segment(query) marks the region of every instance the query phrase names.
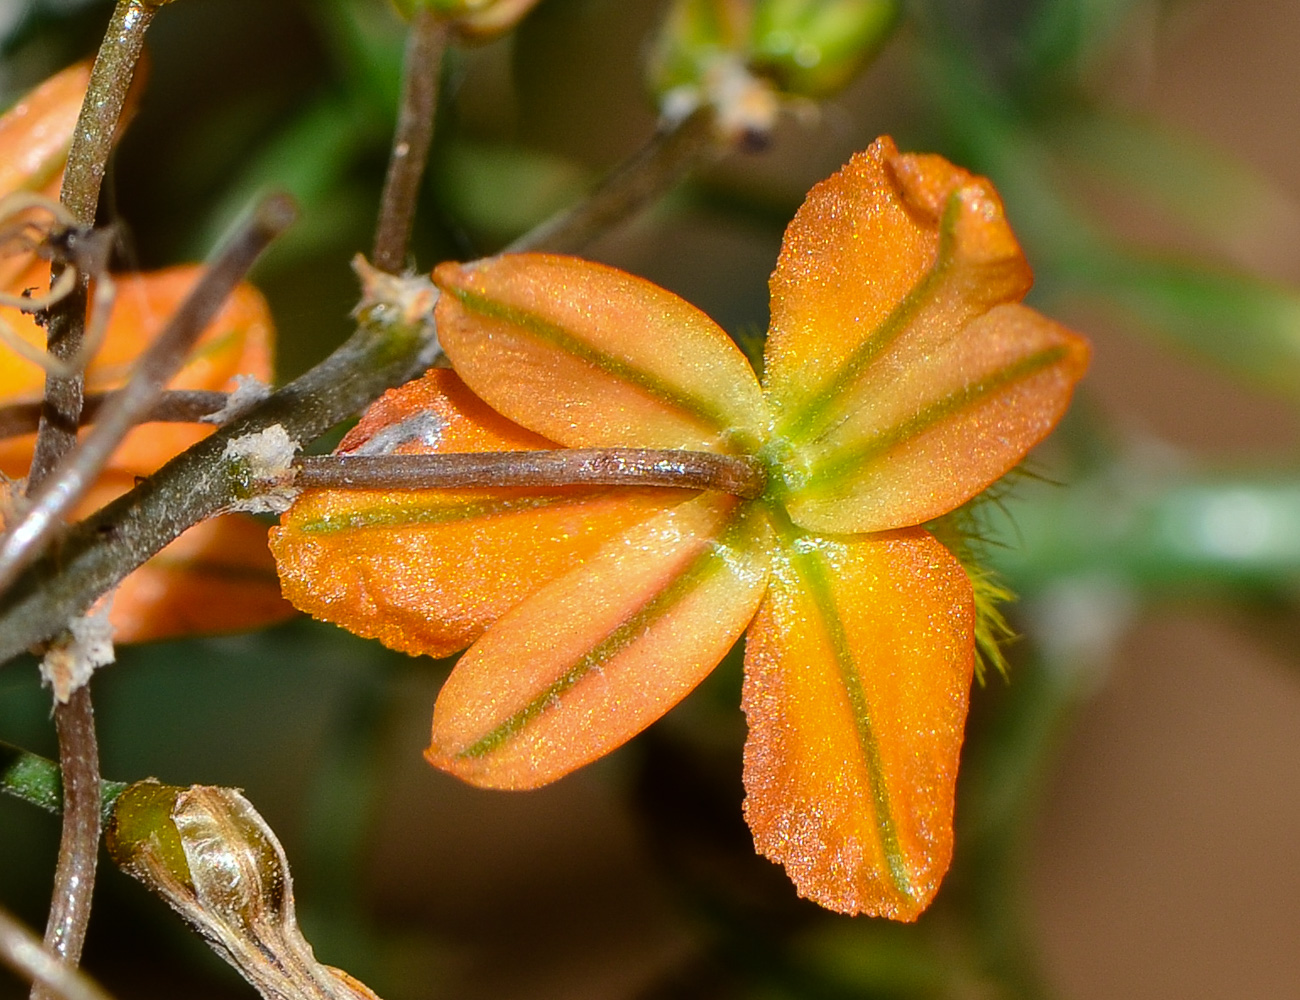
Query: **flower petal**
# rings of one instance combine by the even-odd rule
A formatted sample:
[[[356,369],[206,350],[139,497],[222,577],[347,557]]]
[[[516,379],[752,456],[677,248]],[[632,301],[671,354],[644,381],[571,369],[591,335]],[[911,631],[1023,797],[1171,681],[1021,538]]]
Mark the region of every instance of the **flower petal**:
[[[266,301],[254,287],[245,283],[236,287],[200,337],[182,368],[169,383],[169,389],[235,390],[235,374],[247,375],[269,382],[272,376],[271,353],[274,329]],[[122,279],[104,346],[87,370],[87,390],[96,392],[124,384],[134,360],[157,336],[203,274],[202,266],[181,266]],[[113,456],[112,466],[146,476],[175,455],[213,431],[211,427],[191,424],[155,424],[131,432]]]
[[[973,666],[974,613],[971,586],[958,561],[930,535],[916,528],[846,541],[796,535],[775,555],[770,592],[749,631],[743,704],[750,730],[744,753],[745,813],[759,852],[784,865],[800,894],[836,911],[914,920],[932,899],[951,858],[954,787]]]
[[[861,408],[820,442],[802,449],[804,481],[785,498],[791,519],[809,530],[839,533],[871,532],[921,523],[953,510],[1010,470],[1049,433],[1067,409],[1074,386],[1086,371],[1089,351],[1085,340],[1027,307],[1007,303],[970,322],[958,335],[932,348],[922,360],[901,371],[872,371],[864,378]]]
[[[294,616],[296,610],[281,597],[274,563],[266,545],[265,526],[246,515],[225,515],[195,525],[122,580],[112,594],[109,617],[118,644],[261,628]],[[84,518],[134,486],[134,475],[109,471],[97,480],[75,509],[74,518]],[[0,509],[9,501],[7,490],[0,483]]]
[[[431,745],[426,754],[432,764],[476,785],[503,788],[531,788],[550,782],[620,746],[670,709],[711,671],[751,620],[766,585],[771,532],[762,510],[722,494],[707,493],[623,533],[576,571],[549,584],[500,620],[460,661],[440,694],[434,713]]]
[[[990,183],[931,155],[901,155],[887,136],[855,156],[843,169],[813,189],[788,228],[772,281],[772,327],[766,348],[765,383],[778,434],[798,446],[816,442],[859,412],[879,384],[925,360],[927,354],[995,304],[1018,301],[1030,287],[1031,273],[1005,220],[1000,202]]]
[[[136,359],[162,329],[203,273],[200,266],[181,266],[147,274],[118,276],[118,295],[100,350],[86,370],[87,392],[103,392],[125,384]],[[187,362],[168,385],[173,389],[234,390],[236,373],[270,380],[273,326],[265,299],[251,285],[241,284],[233,291],[199,339]],[[114,454],[109,468],[134,475],[146,476],[187,447],[211,433],[213,428],[205,425],[153,423],[132,431]],[[0,366],[0,401],[39,400],[44,391],[44,372],[36,365],[6,359]],[[34,434],[0,442],[0,471],[13,476],[25,475],[33,447]],[[4,317],[20,335],[43,348],[46,336],[30,316],[3,309]],[[48,286],[48,265],[42,264],[44,285]]]
[[[0,119],[0,198],[21,190],[43,192],[55,197],[89,79],[90,64],[82,61],[50,77],[19,100]]]
[[[613,535],[692,496],[687,491],[566,486],[552,489],[480,489],[393,491],[310,490],[304,493],[271,533],[271,548],[277,561],[285,595],[297,608],[408,653],[442,656],[466,647],[500,616],[546,582],[578,566]],[[339,448],[349,453],[387,451],[411,454],[525,450],[551,447],[551,443],[503,418],[477,399],[451,370],[435,369],[419,380],[390,391],[375,404]]]
[[[442,264],[432,274],[443,292],[436,311],[440,339],[455,368],[473,391],[509,418],[568,447],[633,446],[737,452],[751,450],[766,436],[767,413],[756,377],[742,353],[711,319],[673,294],[633,275],[576,258],[537,253],[496,257],[469,265]]]
[[[246,515],[225,515],[195,525],[122,581],[114,595],[110,616],[117,642],[126,643],[260,628],[293,617],[297,611],[281,595],[274,562],[267,547],[265,525]]]

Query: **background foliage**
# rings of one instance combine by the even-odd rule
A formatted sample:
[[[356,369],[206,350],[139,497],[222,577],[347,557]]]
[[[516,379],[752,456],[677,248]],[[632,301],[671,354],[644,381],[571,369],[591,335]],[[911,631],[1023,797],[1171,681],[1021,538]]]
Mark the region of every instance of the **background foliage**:
[[[993,558],[1020,595],[1011,679],[976,692],[959,802],[957,863],[932,912],[913,928],[835,917],[796,899],[779,870],[755,856],[740,817],[738,658],[651,731],[611,758],[538,793],[511,797],[467,789],[422,764],[429,709],[448,665],[410,659],[304,620],[262,634],[127,649],[96,681],[105,776],[242,786],[282,837],[294,864],[305,928],[322,960],[347,968],[385,997],[1282,996],[1295,987],[1297,765],[1296,597],[1300,571],[1300,484],[1295,455],[1300,349],[1294,143],[1300,15],[1265,3],[1117,0],[915,0],[878,61],[837,100],[787,116],[768,149],[727,159],[588,252],[674,289],[737,333],[766,328],[766,282],[784,225],[808,187],[881,132],[910,149],[934,149],[995,180],[1038,273],[1035,303],[1096,337],[1096,369],[1066,428],[984,520]],[[345,337],[356,292],[347,260],[369,244],[396,103],[403,25],[381,0],[182,0],[163,10],[150,34],[149,90],[113,165],[103,218],[121,227],[126,263],[147,268],[203,256],[257,190],[287,186],[303,203],[303,219],[258,267],[281,333],[280,377],[300,373]],[[647,139],[655,120],[641,75],[661,4],[612,0],[545,0],[512,38],[452,55],[413,253],[420,265],[490,253],[561,205]],[[249,996],[249,991],[156,901],[105,865],[85,964],[119,995]],[[0,11],[3,102],[94,47],[109,9],[97,0],[28,0]],[[22,804],[0,799],[0,898],[33,925],[43,923],[58,824]],[[0,738],[53,755],[47,700],[29,661],[0,673]]]

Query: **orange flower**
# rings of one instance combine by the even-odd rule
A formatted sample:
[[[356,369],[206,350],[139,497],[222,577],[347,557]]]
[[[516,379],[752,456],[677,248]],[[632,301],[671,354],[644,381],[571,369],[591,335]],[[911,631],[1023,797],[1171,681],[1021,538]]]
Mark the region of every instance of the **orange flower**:
[[[116,592],[110,614],[118,642],[139,641],[194,633],[255,627],[288,617],[294,611],[280,596],[261,526],[252,518],[228,515],[196,526],[123,581]],[[55,196],[89,75],[87,67],[79,64],[49,79],[0,118],[0,200],[19,191]],[[117,298],[101,347],[85,371],[87,392],[102,392],[124,385],[136,357],[147,347],[202,274],[201,268],[187,265],[154,273],[116,276]],[[205,332],[170,388],[233,390],[235,373],[270,380],[273,327],[264,299],[250,285],[238,287]],[[111,500],[213,429],[199,424],[149,424],[131,431],[75,513],[81,518]],[[50,263],[41,259],[21,226],[48,222],[35,208],[7,220],[5,254],[0,257],[0,292],[43,294],[50,284]],[[41,400],[46,375],[40,367],[0,347],[0,405]],[[0,474],[17,479],[28,473],[35,434],[0,441]],[[45,333],[26,312],[0,306],[0,320],[35,349],[44,350]]]
[[[954,786],[974,661],[975,613],[972,585],[958,560],[922,526],[968,500],[1014,466],[1056,424],[1088,362],[1084,340],[1019,303],[1032,279],[991,185],[934,156],[902,155],[883,138],[812,192],[788,229],[772,284],[772,318],[762,384],[724,332],[695,308],[641,279],[578,259],[528,254],[436,268],[438,330],[453,366],[386,395],[342,444],[341,451],[439,452],[618,446],[689,449],[752,456],[767,471],[767,490],[754,501],[714,492],[593,487],[441,490],[404,493],[310,492],[286,515],[272,540],[286,594],[298,607],[409,652],[443,655],[473,642],[438,696],[428,756],[435,765],[482,787],[527,788],[547,783],[615,748],[666,712],[704,677],[747,629],[743,708],[750,728],[744,756],[745,812],[759,851],[784,865],[801,894],[835,910],[913,920],[931,900],[951,859]]]

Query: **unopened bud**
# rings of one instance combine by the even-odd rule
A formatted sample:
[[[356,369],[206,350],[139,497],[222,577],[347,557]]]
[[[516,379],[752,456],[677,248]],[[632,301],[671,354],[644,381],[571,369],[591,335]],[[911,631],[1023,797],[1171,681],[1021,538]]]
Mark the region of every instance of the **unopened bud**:
[[[649,82],[666,120],[681,119],[701,105],[712,105],[725,132],[748,136],[770,131],[775,122],[779,97],[824,98],[844,86],[878,50],[898,17],[900,0],[673,0],[651,58]]]
[[[377,1000],[373,992],[347,974],[318,962],[297,925],[290,873],[284,851],[273,832],[247,800],[236,790],[209,786],[174,787],[147,780],[128,787],[118,799],[105,838],[110,855],[121,868],[161,896],[258,990],[265,1000]]]
[[[751,59],[755,70],[771,77],[783,92],[811,98],[825,97],[843,88],[878,51],[898,19],[901,4],[895,0],[756,0],[751,40]]]

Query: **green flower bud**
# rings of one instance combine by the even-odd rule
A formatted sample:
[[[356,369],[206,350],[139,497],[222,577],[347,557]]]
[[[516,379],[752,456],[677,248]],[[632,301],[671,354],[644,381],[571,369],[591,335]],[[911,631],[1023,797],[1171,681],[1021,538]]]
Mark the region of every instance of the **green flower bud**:
[[[901,6],[898,0],[756,0],[750,41],[751,59],[755,69],[771,76],[785,93],[814,98],[824,97],[844,87],[879,49],[897,20]]]
[[[678,121],[703,105],[714,108],[723,140],[761,140],[775,124],[780,97],[822,98],[843,87],[880,47],[899,14],[900,0],[675,0],[668,12],[650,62],[649,84],[665,120]]]
[[[678,87],[698,87],[712,64],[720,57],[741,56],[751,29],[752,12],[749,0],[677,0],[669,10],[650,61],[649,80],[652,91],[660,96]]]

